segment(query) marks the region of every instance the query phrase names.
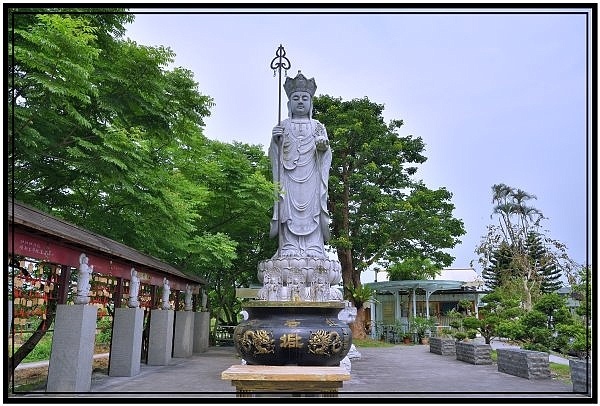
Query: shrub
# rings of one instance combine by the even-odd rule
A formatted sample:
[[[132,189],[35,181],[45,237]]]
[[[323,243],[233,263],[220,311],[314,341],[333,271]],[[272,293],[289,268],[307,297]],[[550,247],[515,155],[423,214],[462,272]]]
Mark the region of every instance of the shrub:
[[[25,358],[22,362],[33,362],[47,360],[50,358],[51,351],[52,345],[52,339],[53,335],[49,332],[44,335],[44,336],[37,344],[33,349]]]
[[[110,344],[111,340],[112,332],[112,317],[106,316],[98,320],[97,325],[96,344]]]

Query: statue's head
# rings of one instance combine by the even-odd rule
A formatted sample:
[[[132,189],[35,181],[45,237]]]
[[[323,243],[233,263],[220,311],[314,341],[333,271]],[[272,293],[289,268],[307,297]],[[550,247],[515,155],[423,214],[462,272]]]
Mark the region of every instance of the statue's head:
[[[308,79],[299,71],[296,77],[292,79],[287,77],[284,84],[284,88],[289,99],[292,93],[301,91],[309,94],[311,98],[314,96],[317,87],[314,78]]]
[[[316,90],[316,84],[314,78],[308,79],[299,71],[297,76],[293,79],[287,78],[284,84],[284,88],[288,97],[288,109],[290,117],[299,116],[305,116],[312,117],[312,98]]]

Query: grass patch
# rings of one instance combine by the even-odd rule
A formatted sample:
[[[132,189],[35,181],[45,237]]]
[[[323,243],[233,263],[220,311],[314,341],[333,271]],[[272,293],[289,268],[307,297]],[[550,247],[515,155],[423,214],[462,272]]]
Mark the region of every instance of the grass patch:
[[[561,381],[567,384],[572,384],[571,377],[571,370],[569,365],[559,364],[560,363],[549,362],[550,370],[552,379],[553,378]]]
[[[50,356],[52,343],[52,332],[47,332],[42,338],[33,349],[22,362],[32,362],[39,361],[48,360]],[[31,336],[31,332],[26,334],[16,335],[15,334],[14,347],[13,349],[13,337],[9,337],[8,348],[8,354],[12,357],[13,351],[16,352],[21,345]]]
[[[491,350],[490,357],[491,355],[491,359],[493,362],[497,362],[498,354],[497,356],[497,351],[495,350]]]
[[[395,345],[390,343],[369,338],[365,339],[352,339],[352,343],[357,347],[392,347]]]

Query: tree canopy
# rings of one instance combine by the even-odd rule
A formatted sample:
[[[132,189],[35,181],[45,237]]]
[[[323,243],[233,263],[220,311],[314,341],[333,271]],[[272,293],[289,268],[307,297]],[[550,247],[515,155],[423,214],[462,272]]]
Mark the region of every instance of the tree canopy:
[[[392,119],[387,125],[382,117],[383,105],[372,102],[366,97],[347,101],[325,95],[314,98],[314,117],[324,124],[328,133],[333,154],[329,183],[329,208],[332,218],[332,237],[329,244],[336,249],[342,268],[342,274],[346,297],[351,299],[351,289],[356,290],[360,285],[360,273],[372,266],[386,266],[406,258],[424,257],[440,268],[451,264],[453,257],[444,250],[453,247],[459,242],[458,237],[465,233],[462,221],[451,216],[454,206],[450,201],[452,194],[445,188],[433,190],[426,187],[423,182],[414,178],[419,164],[425,162],[424,143],[420,137],[399,135],[399,131],[404,122]],[[360,322],[360,308],[356,323]]]
[[[529,204],[536,196],[520,189],[503,184],[492,185],[493,218],[497,219],[497,224],[491,224],[475,252],[479,255],[479,263],[484,267],[483,276],[490,287],[509,285],[521,292],[525,310],[531,310],[537,296],[554,291],[562,285],[560,278],[569,275],[581,266],[568,257],[566,246],[560,242],[549,237],[548,232],[542,229],[542,223],[545,218],[541,211]]]
[[[389,280],[420,280],[431,279],[438,275],[440,271],[439,267],[434,265],[430,259],[421,257],[416,257],[406,258],[399,262],[392,264],[388,269]]]
[[[263,249],[262,234],[268,232],[273,187],[268,174],[268,162],[260,146],[222,143],[208,139],[203,132],[204,122],[214,104],[212,98],[202,94],[192,72],[182,67],[171,68],[175,55],[169,48],[144,46],[123,38],[125,24],[135,17],[121,9],[12,9],[10,15],[9,72],[11,76],[8,97],[11,116],[9,123],[9,185],[14,198],[170,263],[186,272],[203,276],[213,285],[216,305],[228,304],[235,322],[235,287],[256,278],[256,264]]]

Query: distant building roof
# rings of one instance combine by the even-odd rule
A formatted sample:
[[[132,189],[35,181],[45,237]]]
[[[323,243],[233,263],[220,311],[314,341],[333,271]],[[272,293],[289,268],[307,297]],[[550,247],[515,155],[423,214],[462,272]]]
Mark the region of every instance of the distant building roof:
[[[441,270],[441,274],[435,277],[434,280],[452,280],[466,282],[472,282],[478,279],[478,276],[475,270],[471,268],[445,268]]]
[[[484,286],[483,280],[478,275],[474,269],[470,268],[444,268],[438,276],[431,280],[420,280],[384,281],[365,284],[377,290],[395,290],[422,289],[427,291],[450,290],[475,290],[480,291]]]

